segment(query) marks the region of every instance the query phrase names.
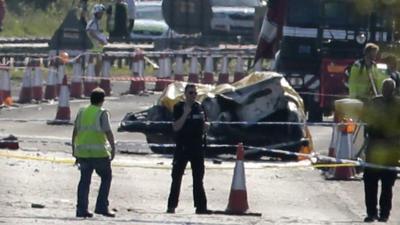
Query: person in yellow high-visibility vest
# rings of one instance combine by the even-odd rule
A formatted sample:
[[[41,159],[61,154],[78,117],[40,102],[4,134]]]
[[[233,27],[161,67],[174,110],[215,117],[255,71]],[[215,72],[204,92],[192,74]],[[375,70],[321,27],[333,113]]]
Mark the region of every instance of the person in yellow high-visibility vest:
[[[77,202],[76,217],[93,217],[92,213],[88,211],[88,198],[92,173],[94,169],[101,178],[101,182],[95,209],[95,213],[110,217],[115,217],[115,214],[108,209],[108,198],[112,177],[111,162],[114,158],[115,154],[115,150],[114,137],[110,127],[109,114],[102,106],[104,101],[105,93],[103,89],[99,88],[95,88],[92,92],[90,98],[91,104],[80,109],[76,118],[72,138],[72,148],[73,156],[76,158],[80,168],[81,177],[78,185],[77,198]],[[111,151],[109,151],[106,141],[108,141],[111,147]]]
[[[380,94],[381,90],[382,82],[387,76],[378,70],[375,60],[376,60],[379,51],[379,47],[375,44],[371,43],[367,43],[364,49],[364,56],[362,59],[358,60],[352,65],[348,84],[349,86],[349,90],[350,98],[354,98],[359,99],[365,102]]]

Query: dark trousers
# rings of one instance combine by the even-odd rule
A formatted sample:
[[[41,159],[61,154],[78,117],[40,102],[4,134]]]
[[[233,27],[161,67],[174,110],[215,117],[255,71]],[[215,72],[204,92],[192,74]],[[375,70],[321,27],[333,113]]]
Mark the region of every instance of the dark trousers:
[[[101,179],[101,182],[99,192],[97,197],[96,206],[96,211],[103,211],[107,210],[109,205],[108,198],[112,177],[111,162],[109,158],[103,158],[95,159],[97,158],[83,159],[79,159],[81,177],[78,185],[77,198],[77,211],[82,212],[86,212],[88,209],[88,203],[89,193],[92,174],[94,169]]]
[[[179,197],[182,178],[187,164],[190,161],[192,169],[193,185],[193,190],[194,206],[199,209],[207,209],[207,202],[205,192],[203,185],[203,180],[205,168],[204,167],[204,153],[200,147],[198,151],[194,151],[197,149],[189,149],[194,152],[185,152],[177,148],[174,155],[173,165],[172,172],[172,182],[169,195],[168,202],[168,208],[176,208],[178,204]]]
[[[395,181],[397,177],[397,173],[395,171],[383,170],[379,169],[365,168],[364,174],[363,176],[364,182],[365,198],[365,202],[367,210],[367,216],[378,216],[377,206],[378,184],[379,180],[381,180],[381,192],[379,200],[380,212],[380,217],[389,217],[392,206],[392,189],[394,185]]]

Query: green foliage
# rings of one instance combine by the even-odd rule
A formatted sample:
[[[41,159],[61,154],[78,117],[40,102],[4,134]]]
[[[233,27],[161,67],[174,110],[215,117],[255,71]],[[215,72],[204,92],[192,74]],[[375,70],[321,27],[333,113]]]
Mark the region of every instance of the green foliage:
[[[79,5],[80,0],[6,0],[7,10],[5,18],[3,22],[4,30],[0,33],[0,37],[27,37],[31,36],[42,37],[51,37],[55,31],[60,25],[71,8],[80,6]],[[112,1],[98,0],[89,0],[89,10],[94,3],[109,3]]]

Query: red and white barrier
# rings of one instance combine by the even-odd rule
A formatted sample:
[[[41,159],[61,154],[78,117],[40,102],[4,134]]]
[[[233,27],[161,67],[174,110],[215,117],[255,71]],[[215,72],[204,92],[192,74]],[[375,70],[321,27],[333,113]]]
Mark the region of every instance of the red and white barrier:
[[[70,96],[74,98],[82,98],[82,78],[84,74],[83,73],[83,68],[80,56],[79,58],[75,59],[77,60],[73,63],[73,72],[71,82],[71,91]]]
[[[43,88],[42,71],[39,64],[34,66],[33,71],[32,88],[32,99],[36,100],[37,101],[42,101],[43,99]]]
[[[139,52],[134,55],[132,62],[132,74],[133,78],[143,78],[144,70],[144,58],[142,53]],[[132,94],[139,94],[145,91],[145,83],[144,79],[132,79],[131,81],[129,93]]]
[[[236,82],[240,80],[244,77],[245,77],[244,67],[244,63],[242,57],[240,56],[238,56],[236,60],[236,65],[234,75],[234,82]]]
[[[31,65],[28,65],[25,69],[23,78],[22,83],[22,85],[20,93],[18,102],[21,103],[30,103],[32,99],[32,69]]]
[[[209,54],[206,58],[205,64],[205,68],[204,70],[202,83],[205,84],[213,84],[214,82],[214,66],[213,57],[210,55]]]
[[[221,71],[218,78],[218,84],[230,83],[229,82],[229,69],[228,71],[229,60],[227,56],[224,56],[222,59]]]
[[[95,79],[95,64],[93,56],[90,56],[88,62],[87,70],[87,74],[84,80],[84,96],[89,97],[90,97],[92,90],[97,87],[97,83]]]
[[[199,83],[200,79],[199,81],[198,63],[198,60],[196,55],[194,55],[191,57],[190,66],[188,81],[190,83]]]
[[[57,97],[57,92],[58,76],[57,74],[58,72],[55,66],[55,62],[53,61],[51,61],[49,65],[48,75],[46,84],[44,98],[49,100],[52,99],[56,99]]]
[[[105,95],[108,96],[112,95],[111,94],[111,85],[110,80],[111,62],[111,58],[109,57],[105,57],[103,58],[102,73],[102,77],[100,81],[100,88],[101,88],[105,91]]]
[[[177,55],[175,59],[175,67],[174,76],[174,80],[179,81],[184,81],[184,72],[183,61],[183,57],[181,55]]]
[[[5,104],[7,105],[8,98],[11,98],[11,84],[9,70],[7,69],[1,69],[0,72],[0,105]]]

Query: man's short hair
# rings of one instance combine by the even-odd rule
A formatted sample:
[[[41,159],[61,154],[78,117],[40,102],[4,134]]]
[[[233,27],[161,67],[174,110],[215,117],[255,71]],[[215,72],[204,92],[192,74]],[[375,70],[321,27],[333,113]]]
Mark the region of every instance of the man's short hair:
[[[396,82],[391,78],[387,78],[385,79],[384,79],[382,83],[382,87],[385,85],[389,84],[393,86],[394,87],[396,87]]]
[[[187,84],[185,87],[184,91],[185,93],[188,89],[192,88],[196,88],[197,87],[193,84]]]
[[[373,43],[367,43],[365,47],[364,48],[364,54],[370,53],[371,52],[375,50],[375,51],[379,51],[379,46]]]
[[[100,103],[104,102],[105,94],[104,90],[102,88],[98,87],[94,89],[93,89],[91,93],[90,98],[91,104],[96,105]]]

